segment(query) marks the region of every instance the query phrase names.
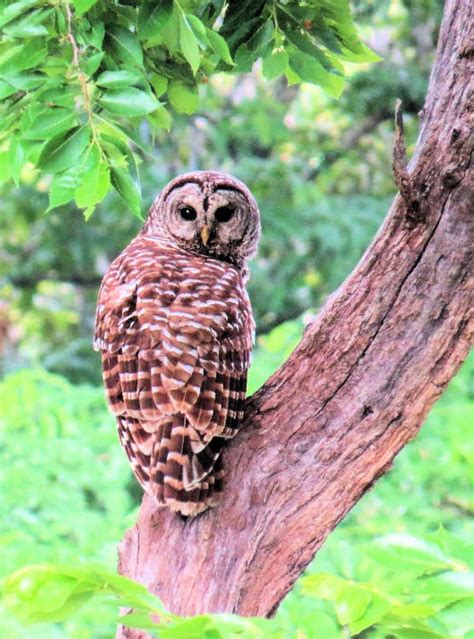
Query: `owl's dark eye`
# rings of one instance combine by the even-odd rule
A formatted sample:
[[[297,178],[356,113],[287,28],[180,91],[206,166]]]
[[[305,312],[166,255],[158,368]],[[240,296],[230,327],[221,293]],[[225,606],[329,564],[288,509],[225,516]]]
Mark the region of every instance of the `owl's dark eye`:
[[[197,218],[197,214],[194,208],[189,206],[186,206],[179,209],[179,212],[183,220],[188,221],[192,221],[196,219]]]
[[[216,210],[215,214],[215,218],[217,222],[222,223],[228,222],[233,216],[235,211],[236,210],[230,207],[221,207]]]

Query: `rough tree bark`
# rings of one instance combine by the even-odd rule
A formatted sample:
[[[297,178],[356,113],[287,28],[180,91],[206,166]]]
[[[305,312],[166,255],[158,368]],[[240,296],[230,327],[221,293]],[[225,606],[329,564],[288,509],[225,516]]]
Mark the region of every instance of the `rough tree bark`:
[[[383,226],[355,270],[327,302],[285,365],[247,403],[246,426],[226,451],[224,462],[229,473],[221,505],[195,520],[184,521],[167,511],[156,509],[149,498],[144,498],[137,524],[127,532],[120,546],[119,572],[147,585],[175,613],[187,615],[205,612],[234,612],[243,615],[270,616],[334,527],[392,463],[399,450],[416,435],[429,410],[465,358],[473,333],[473,312],[474,176],[470,164],[473,147],[472,128],[474,36],[474,5],[464,0],[447,0],[416,153],[406,171],[400,153],[394,167],[402,195],[397,196]],[[119,629],[118,637],[147,637],[142,632]]]

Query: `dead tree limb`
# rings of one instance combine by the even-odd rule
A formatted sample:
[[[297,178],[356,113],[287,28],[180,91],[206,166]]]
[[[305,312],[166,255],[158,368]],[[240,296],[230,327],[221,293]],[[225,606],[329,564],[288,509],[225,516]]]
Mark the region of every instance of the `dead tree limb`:
[[[120,572],[148,586],[172,611],[184,615],[213,611],[270,616],[334,527],[392,463],[399,450],[416,435],[427,414],[467,354],[473,331],[474,174],[470,165],[473,147],[472,128],[474,36],[472,2],[448,0],[426,102],[424,120],[416,152],[405,173],[420,209],[414,219],[404,198],[397,196],[380,231],[352,274],[327,302],[285,365],[248,401],[246,426],[224,455],[229,477],[221,505],[193,521],[184,521],[167,511],[157,510],[149,498],[144,499],[137,524],[128,531],[120,547]],[[119,630],[119,637],[145,637],[141,632]]]

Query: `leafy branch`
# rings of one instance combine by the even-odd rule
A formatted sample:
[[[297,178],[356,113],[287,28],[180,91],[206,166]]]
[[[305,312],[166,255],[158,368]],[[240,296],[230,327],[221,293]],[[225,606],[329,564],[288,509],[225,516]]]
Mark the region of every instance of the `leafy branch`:
[[[312,574],[303,577],[301,584],[303,596],[313,601],[317,620],[317,606],[326,600],[333,608],[335,620],[341,629],[346,629],[352,637],[369,629],[402,638],[416,637],[420,639],[449,639],[447,622],[454,629],[458,623],[466,626],[466,615],[474,594],[472,566],[472,545],[440,528],[438,532],[425,539],[405,534],[387,535],[376,540],[367,553],[371,566],[371,579],[364,582],[324,573]],[[95,565],[72,565],[36,564],[19,570],[4,580],[4,603],[24,624],[64,621],[94,597],[117,611],[127,609],[116,621],[129,627],[158,632],[160,637],[169,638],[212,636],[221,639],[243,636],[252,639],[294,637],[294,633],[277,617],[273,620],[240,617],[226,614],[211,614],[182,618],[167,611],[161,601],[140,584]],[[339,631],[330,637],[340,636]],[[324,639],[330,639],[325,632]]]
[[[312,82],[336,98],[343,92],[344,68],[341,61],[365,62],[379,59],[358,39],[347,0],[329,0],[323,3],[298,0],[229,3],[225,1],[148,0],[119,4],[109,0],[74,0],[61,3],[44,0],[21,0],[0,5],[0,165],[5,168],[0,179],[19,181],[24,173],[35,168],[49,176],[49,210],[72,201],[89,216],[112,186],[136,216],[141,216],[141,199],[138,181],[141,142],[135,132],[144,120],[153,136],[163,137],[171,127],[173,114],[191,115],[199,107],[199,87],[216,73],[241,74],[249,71],[256,60],[263,59],[263,73],[268,80],[284,76],[289,83]]]

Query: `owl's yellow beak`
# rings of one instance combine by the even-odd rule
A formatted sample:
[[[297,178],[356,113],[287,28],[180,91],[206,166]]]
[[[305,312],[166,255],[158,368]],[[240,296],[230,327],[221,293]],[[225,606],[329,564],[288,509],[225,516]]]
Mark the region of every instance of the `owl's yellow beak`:
[[[200,235],[204,246],[207,246],[209,240],[210,234],[210,229],[208,225],[204,225],[200,232]]]

